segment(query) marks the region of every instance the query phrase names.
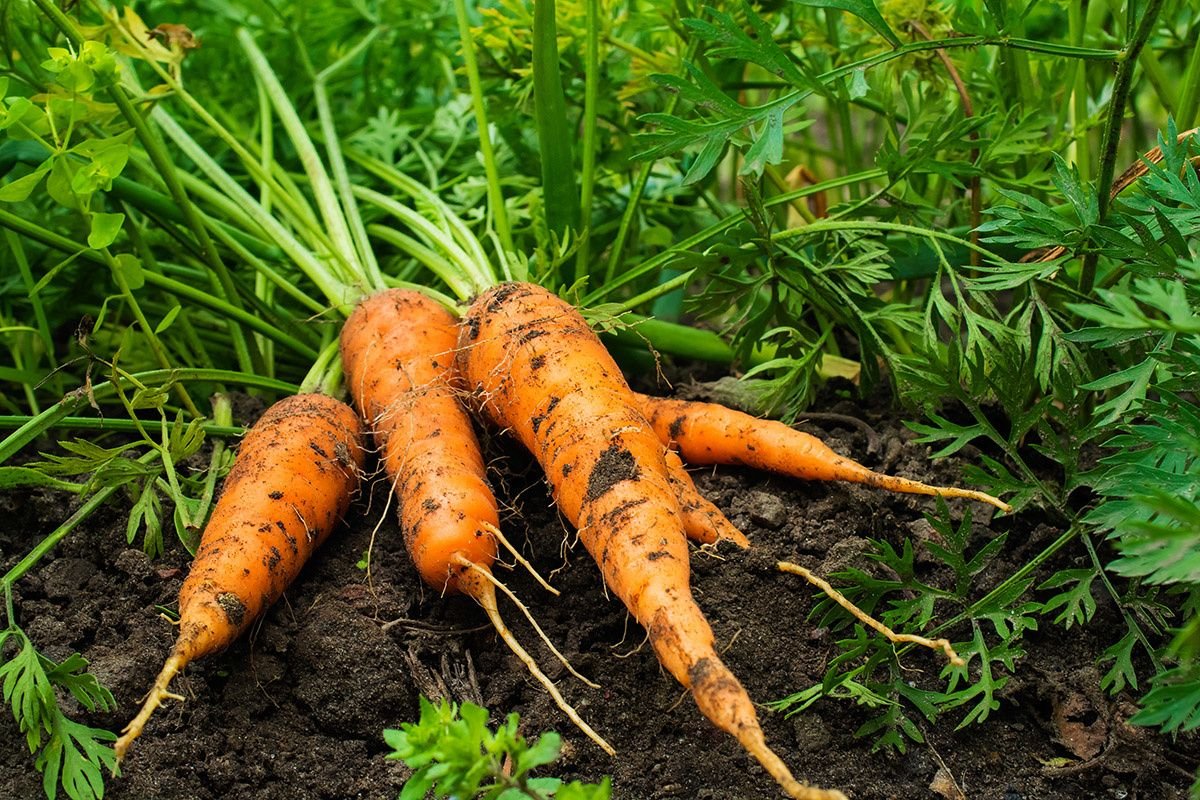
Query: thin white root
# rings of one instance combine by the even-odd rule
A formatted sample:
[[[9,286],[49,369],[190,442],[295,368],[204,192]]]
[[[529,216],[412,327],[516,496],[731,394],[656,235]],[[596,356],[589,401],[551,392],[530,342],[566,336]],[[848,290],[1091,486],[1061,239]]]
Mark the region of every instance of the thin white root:
[[[567,659],[555,646],[533,616],[526,605],[521,602],[512,591],[486,569],[477,564],[459,556],[456,562],[470,569],[486,579],[491,585],[498,589],[521,610],[542,640],[555,656],[571,674],[589,687],[599,689],[600,685],[590,680],[576,671]]]
[[[933,639],[913,634],[897,634],[881,622],[866,614],[827,582],[804,567],[791,562],[779,561],[776,566],[780,571],[800,576],[815,586],[864,624],[872,628],[894,643],[910,643],[943,652],[950,664],[957,666],[964,666],[965,662],[955,651],[949,641],[944,638]]]
[[[484,521],[480,527],[489,532],[496,540],[504,546],[517,562],[523,566],[540,585],[555,596],[559,596],[560,592],[551,585],[540,575],[532,565],[502,533],[496,526]]]
[[[498,634],[510,649],[525,666],[533,677],[543,686],[566,716],[589,738],[610,756],[616,756],[616,750],[589,725],[563,697],[553,682],[541,671],[532,657],[524,650],[504,623],[498,611],[495,592],[491,584],[484,584],[480,596],[476,598],[483,607]]]
[[[153,712],[167,699],[183,702],[185,698],[178,694],[168,691],[168,686],[175,675],[186,665],[187,661],[181,655],[173,653],[166,661],[139,712],[122,730],[122,735],[113,745],[116,756],[116,764],[114,768],[119,765],[132,743],[141,733]]]
[[[845,794],[838,790],[824,789],[803,784],[796,780],[788,768],[767,744],[760,729],[753,728],[740,731],[737,736],[739,742],[763,767],[768,773],[793,800],[848,800]]]

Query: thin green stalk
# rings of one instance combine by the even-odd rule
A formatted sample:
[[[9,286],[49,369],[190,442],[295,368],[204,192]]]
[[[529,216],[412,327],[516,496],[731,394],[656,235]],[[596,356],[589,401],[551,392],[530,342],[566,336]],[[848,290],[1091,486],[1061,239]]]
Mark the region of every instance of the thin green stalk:
[[[42,340],[48,363],[52,370],[56,370],[58,365],[55,356],[54,347],[47,316],[39,294],[34,292],[35,283],[31,268],[20,240],[11,229],[5,229],[6,240],[17,266],[34,312],[35,322],[39,336]],[[61,383],[55,371],[55,387]]]
[[[327,86],[330,79],[365,51],[385,29],[376,26],[342,57],[315,76],[313,89],[321,128],[330,165],[347,222],[358,253],[358,260],[365,273],[365,278],[372,288],[381,289],[385,286],[384,278],[369,242],[363,221],[351,189],[351,184],[328,97]]]
[[[579,200],[576,186],[571,144],[573,135],[568,125],[557,44],[556,0],[534,0],[532,28],[532,67],[534,90],[534,113],[540,157],[543,197],[542,206],[548,231],[560,237],[579,224]]]
[[[1164,0],[1149,0],[1131,40],[1122,52],[1115,79],[1104,132],[1097,188],[1098,196],[1098,224],[1104,222],[1110,201],[1109,195],[1113,179],[1122,124],[1138,56],[1153,30]],[[1080,274],[1079,289],[1084,294],[1090,294],[1094,285],[1098,253],[1092,251],[1085,256]]]
[[[454,6],[479,138],[479,145],[487,178],[489,203],[495,228],[501,246],[500,261],[507,277],[524,280],[524,275],[510,275],[509,254],[515,251],[503,195],[501,181],[491,141],[480,75],[475,55],[465,0],[454,0]]]
[[[241,208],[243,212],[273,240],[319,288],[328,300],[345,313],[349,311],[349,303],[362,294],[346,283],[312,252],[302,244],[252,197],[208,155],[207,151],[199,145],[168,115],[159,113],[162,109],[155,109],[156,120],[161,127],[209,179],[215,185]]]
[[[898,223],[872,220],[820,220],[812,224],[775,233],[773,238],[780,240],[798,237],[820,232],[850,230],[868,230],[887,231],[925,237],[934,240],[948,241],[978,253],[1001,265],[1006,265],[1010,262],[995,252],[962,238],[946,232]]]
[[[1074,163],[1078,171],[1082,184],[1090,182],[1092,157],[1089,132],[1085,129],[1088,113],[1087,69],[1085,62],[1077,62],[1072,65],[1073,72],[1071,102],[1067,105],[1072,116]],[[1071,0],[1068,10],[1069,33],[1072,45],[1081,46],[1086,28],[1084,15],[1083,0]]]
[[[599,0],[585,0],[586,15],[585,64],[585,94],[583,118],[583,134],[581,160],[581,181],[579,229],[581,233],[576,259],[574,279],[577,284],[590,273],[591,244],[592,232],[591,224],[593,195],[596,177],[595,172],[597,129],[597,112],[600,71],[599,46]]]
[[[1200,46],[1193,46],[1186,71],[1183,79],[1176,118],[1176,122],[1180,130],[1187,130],[1197,125],[1200,121],[1198,114],[1200,107]]]
[[[299,389],[299,393],[307,393],[318,392],[332,396],[336,393],[340,383],[342,369],[340,356],[338,339],[334,338],[322,348],[319,355],[306,375],[302,380]]]
[[[124,86],[115,84],[107,92],[126,121],[132,126],[139,141],[154,164],[169,193],[182,212],[185,223],[195,237],[203,259],[211,266],[213,288],[231,302],[237,304],[237,293],[231,276],[216,250],[198,213],[179,180],[177,170],[168,152],[142,114],[132,103]],[[50,0],[34,0],[40,9],[45,13],[76,48],[82,47],[83,37],[72,21]],[[241,330],[231,330],[231,336],[243,337]]]
[[[601,302],[619,288],[664,266],[681,253],[691,249],[745,221],[744,213],[738,211],[675,244],[602,285],[585,296],[581,306],[589,307]],[[788,203],[823,191],[835,189],[855,183],[876,180],[887,177],[886,169],[874,169],[855,174],[842,176],[774,196],[765,201],[764,205],[769,208],[782,203]]]
[[[230,384],[264,389],[293,395],[298,387],[294,384],[257,375],[228,370],[189,368],[175,368],[142,372],[123,377],[122,381],[130,384],[157,385],[167,381],[172,383],[203,382]],[[0,442],[0,463],[4,463],[16,453],[43,433],[70,416],[89,401],[89,393],[77,389],[64,396],[62,400],[28,420]],[[90,398],[98,402],[115,394],[115,388],[111,380],[92,386]]]
[[[861,159],[856,143],[857,137],[853,129],[847,91],[843,82],[834,87],[836,116],[843,155],[842,169],[852,172],[861,170]],[[841,15],[826,9],[824,15],[826,27],[826,35],[830,46],[835,53],[840,50],[839,22]]]
[[[651,302],[675,290],[686,286],[697,270],[692,269],[684,272],[616,305],[612,310],[612,314],[620,314]]]
[[[487,285],[492,285],[497,279],[490,262],[478,238],[463,221],[437,193],[424,184],[412,178],[391,165],[349,149],[346,154],[352,160],[392,186],[417,200],[436,212],[438,221],[442,222],[462,249],[467,252],[474,262],[474,272],[479,276],[487,279]]]
[[[367,227],[370,234],[380,240],[395,247],[408,255],[427,268],[449,288],[459,300],[465,300],[471,297],[476,291],[471,283],[465,279],[449,262],[446,257],[400,231],[380,224],[372,224]]]
[[[178,297],[209,308],[228,318],[231,323],[239,323],[298,354],[307,358],[316,357],[317,351],[308,344],[298,339],[261,318],[211,295],[188,284],[157,273],[145,272],[144,277],[147,284],[156,286]],[[229,328],[236,327],[230,323]]]
[[[394,216],[425,237],[445,253],[462,278],[469,282],[472,295],[483,291],[494,283],[492,276],[483,273],[470,256],[443,230],[418,213],[389,197],[373,190],[362,187],[354,187],[355,194],[365,201]]]
[[[142,225],[127,203],[121,201],[121,207],[126,215],[128,223],[126,230],[135,249],[147,269],[155,274],[162,275],[162,269],[153,251],[142,232]],[[185,342],[192,348],[193,352],[184,356],[185,363],[201,362],[200,366],[212,367],[214,364],[191,322],[190,315],[181,309],[177,316],[175,324],[183,333]],[[243,371],[256,371],[255,365],[246,366],[251,360],[248,354],[238,353],[239,365]]]
[[[344,282],[351,284],[359,282],[364,274],[364,267],[358,260],[356,248],[331,181],[311,139],[273,69],[246,29],[238,29],[236,37],[248,57],[257,79],[263,83],[279,118],[302,163],[326,230],[333,243],[334,262],[342,261],[349,266],[350,272],[341,275]],[[363,286],[364,293],[370,290]]]
[[[0,578],[0,585],[7,595],[12,586],[40,562],[40,560],[105,502],[121,487],[107,486],[98,490],[63,523],[39,542],[29,553]],[[153,451],[145,454],[136,459],[137,463],[148,464],[158,455]]]

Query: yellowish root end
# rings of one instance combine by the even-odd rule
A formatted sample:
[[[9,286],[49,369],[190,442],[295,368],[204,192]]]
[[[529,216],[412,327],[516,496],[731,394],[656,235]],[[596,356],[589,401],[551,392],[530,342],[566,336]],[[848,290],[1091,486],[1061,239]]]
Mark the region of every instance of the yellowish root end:
[[[827,582],[802,566],[791,562],[781,561],[775,566],[782,572],[800,576],[818,588],[862,623],[872,628],[894,643],[910,643],[936,650],[940,650],[952,665],[961,667],[966,663],[956,652],[948,640],[944,638],[933,639],[913,634],[897,634],[881,622],[866,614]]]
[[[120,764],[132,743],[140,734],[153,713],[165,699],[184,700],[181,695],[169,692],[167,688],[174,676],[186,665],[187,660],[182,656],[174,652],[166,661],[138,714],[125,727],[113,747],[116,754],[116,766]]]
[[[533,566],[520,552],[502,533],[497,527],[486,522],[482,522],[480,526],[490,533],[498,542],[504,546],[517,562],[523,566],[540,585],[555,596],[559,596],[560,592],[539,574]]]
[[[616,750],[589,725],[583,720],[575,709],[563,697],[554,684],[540,669],[534,660],[517,641],[500,616],[496,602],[495,579],[483,568],[462,558],[461,563],[471,569],[473,573],[488,578],[474,583],[471,594],[483,607],[499,636],[525,666],[533,677],[545,688],[560,709],[580,730],[610,756],[615,756]]]
[[[845,794],[837,790],[824,789],[803,784],[796,780],[784,763],[765,742],[761,729],[755,728],[743,728],[736,733],[740,743],[764,768],[792,800],[849,800]]]

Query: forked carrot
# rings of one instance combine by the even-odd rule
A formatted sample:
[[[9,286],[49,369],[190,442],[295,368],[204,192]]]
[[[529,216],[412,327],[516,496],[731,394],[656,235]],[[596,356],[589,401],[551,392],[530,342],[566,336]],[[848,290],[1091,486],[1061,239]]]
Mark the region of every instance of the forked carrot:
[[[688,538],[702,544],[712,544],[725,540],[732,542],[740,547],[747,548],[751,544],[742,532],[734,526],[716,506],[700,494],[677,453],[668,450],[664,455],[669,479],[679,502],[684,531]]]
[[[180,614],[178,638],[142,708],[113,746],[120,762],[152,714],[165,698],[184,699],[167,689],[173,677],[190,662],[224,649],[252,624],[264,610],[282,594],[317,547],[330,535],[344,514],[358,485],[364,456],[361,444],[361,427],[357,414],[343,403],[321,394],[294,395],[274,404],[245,436],[179,595]]]
[[[801,479],[856,482],[896,492],[969,499],[990,504],[1004,511],[1011,511],[1009,504],[983,492],[963,488],[934,486],[904,478],[881,474],[835,452],[817,438],[776,421],[761,419],[717,404],[660,398],[636,394],[639,407],[662,441],[677,449],[685,461],[692,464],[734,464],[754,467]]]
[[[677,494],[667,465],[665,447],[642,415],[616,364],[576,309],[544,289],[529,284],[507,283],[490,289],[475,300],[462,321],[458,364],[485,415],[502,428],[507,428],[535,455],[545,472],[561,511],[579,530],[580,538],[600,567],[605,582],[646,629],[661,664],[691,692],[702,712],[719,728],[735,736],[790,796],[804,800],[843,800],[843,793],[801,785],[767,744],[749,695],[717,655],[711,628],[690,594],[689,556]]]
[[[484,608],[499,635],[578,727],[611,755],[615,751],[575,711],[512,635],[497,612],[497,587],[516,600],[491,574],[496,555],[499,520],[496,501],[487,483],[482,455],[469,417],[459,403],[454,368],[457,335],[456,320],[442,305],[418,292],[393,288],[362,300],[344,326],[340,341],[347,387],[371,429],[399,505],[399,516],[407,548],[423,580],[439,592],[460,592],[474,598]]]

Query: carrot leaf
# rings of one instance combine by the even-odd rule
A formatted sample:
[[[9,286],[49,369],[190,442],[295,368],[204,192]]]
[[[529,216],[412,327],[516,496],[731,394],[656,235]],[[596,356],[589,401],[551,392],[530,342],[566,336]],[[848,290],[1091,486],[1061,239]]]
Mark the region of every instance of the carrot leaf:
[[[531,776],[532,770],[551,764],[560,756],[561,740],[557,733],[547,732],[531,743],[518,733],[519,716],[511,713],[494,732],[487,726],[488,710],[469,703],[460,706],[444,699],[436,705],[421,696],[419,721],[406,723],[398,730],[384,730],[383,737],[392,751],[387,758],[403,760],[414,772],[400,793],[400,800],[418,800],[431,791],[436,799],[451,797],[466,800],[609,800],[611,788],[607,777],[600,784],[564,783],[559,778]]]

